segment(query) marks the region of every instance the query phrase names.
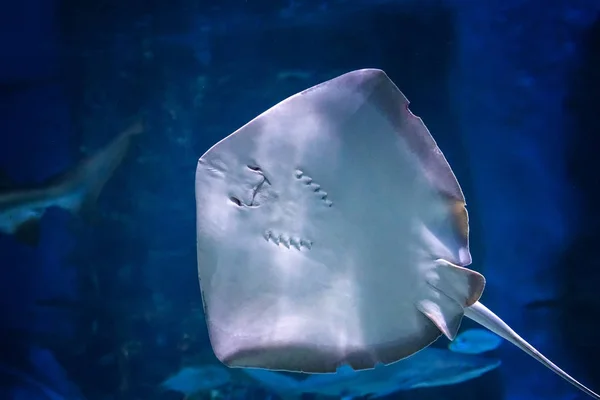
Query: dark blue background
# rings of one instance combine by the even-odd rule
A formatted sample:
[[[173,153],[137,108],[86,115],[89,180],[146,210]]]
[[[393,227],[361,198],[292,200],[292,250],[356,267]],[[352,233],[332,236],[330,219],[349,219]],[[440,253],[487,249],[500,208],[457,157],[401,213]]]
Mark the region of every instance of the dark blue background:
[[[214,143],[280,100],[302,89],[353,69],[371,67],[384,69],[411,101],[411,111],[422,117],[448,159],[465,190],[471,217],[473,266],[489,278],[485,301],[533,344],[592,388],[600,389],[598,325],[600,314],[600,265],[596,255],[600,236],[598,144],[600,91],[600,4],[596,1],[558,1],[547,3],[520,1],[427,1],[418,6],[408,1],[287,2],[281,1],[120,1],[30,0],[4,4],[0,13],[0,169],[16,183],[32,185],[66,169],[125,129],[133,115],[144,114],[148,126],[98,200],[97,219],[92,225],[61,210],[49,210],[42,222],[42,241],[36,249],[0,235],[0,356],[13,365],[24,356],[23,343],[36,343],[51,349],[87,398],[160,398],[153,388],[179,365],[180,358],[208,346],[196,276],[193,177],[198,157]],[[481,398],[573,398],[573,389],[521,353],[505,344],[497,353],[504,360],[502,370],[457,387],[397,396]],[[60,306],[42,306],[35,300],[59,298]],[[121,354],[127,349],[126,367],[115,354]]]

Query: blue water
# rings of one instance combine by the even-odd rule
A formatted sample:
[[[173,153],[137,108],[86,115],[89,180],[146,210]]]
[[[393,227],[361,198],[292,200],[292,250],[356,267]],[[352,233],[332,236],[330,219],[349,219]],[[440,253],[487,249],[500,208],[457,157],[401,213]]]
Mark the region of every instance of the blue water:
[[[599,242],[598,165],[600,82],[600,2],[592,0],[558,0],[544,4],[522,0],[323,0],[127,1],[25,0],[2,5],[0,24],[0,195],[17,187],[32,187],[68,169],[112,140],[139,115],[145,120],[145,132],[135,139],[99,197],[90,219],[51,207],[40,222],[40,241],[35,247],[0,233],[0,399],[184,399],[184,394],[163,388],[160,384],[186,366],[205,365],[210,350],[197,277],[195,238],[194,176],[197,160],[210,146],[285,97],[351,70],[370,67],[383,69],[411,101],[411,110],[423,119],[457,175],[467,199],[471,225],[472,267],[489,278],[484,301],[541,351],[592,389],[600,390],[598,325],[600,273],[596,250]],[[392,394],[388,398],[433,399],[574,399],[581,394],[507,343],[491,353],[502,361],[502,367],[462,384]],[[225,385],[199,391],[193,399],[276,398],[277,394],[236,376]]]

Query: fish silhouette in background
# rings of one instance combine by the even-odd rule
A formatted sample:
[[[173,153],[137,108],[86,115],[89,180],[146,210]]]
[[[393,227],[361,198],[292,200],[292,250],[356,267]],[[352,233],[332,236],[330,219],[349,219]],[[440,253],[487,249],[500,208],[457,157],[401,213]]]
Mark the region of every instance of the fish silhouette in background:
[[[485,276],[466,268],[472,262],[469,246],[469,223],[464,194],[449,164],[423,122],[410,111],[408,100],[382,70],[366,69],[351,72],[305,90],[280,102],[210,148],[199,160],[196,172],[196,200],[198,272],[211,344],[216,355],[226,366],[314,373],[332,373],[345,364],[358,371],[390,364],[420,352],[443,334],[452,341],[458,333],[463,315],[502,337],[593,398],[600,397],[551,362],[479,301],[485,286]]]
[[[19,241],[32,246],[36,246],[40,239],[40,221],[45,212],[52,207],[57,207],[75,214],[87,213],[94,205],[104,186],[126,155],[132,138],[143,132],[144,128],[141,121],[137,121],[119,135],[110,143],[88,158],[83,160],[73,168],[64,173],[54,177],[41,184],[29,187],[24,187],[13,184],[6,179],[0,190],[0,232],[5,234],[12,235]]]
[[[163,381],[160,385],[161,390],[177,392],[184,395],[186,399],[201,398],[207,398],[207,396],[213,399],[224,397],[236,388],[244,391],[256,385],[255,381],[243,373],[241,369],[233,370],[226,367],[216,358],[210,348],[205,348],[205,351],[201,351],[192,358],[187,360],[186,365]]]
[[[4,361],[0,362],[0,380],[7,385],[7,393],[11,393],[9,398],[21,398],[45,400],[84,400],[84,396],[76,385],[68,378],[68,374],[58,362],[50,350],[34,345],[28,345],[9,343],[3,343],[3,355]],[[15,357],[15,353],[19,353],[20,357]],[[12,355],[14,360],[10,360]]]
[[[231,375],[226,367],[219,365],[199,365],[197,366],[189,366],[182,369],[175,374],[164,381],[161,385],[162,389],[173,391],[183,394],[187,398],[199,393],[212,391],[229,384],[231,380]]]
[[[497,335],[488,330],[478,329],[469,329],[459,334],[453,341],[449,343],[448,348],[450,350],[458,353],[471,354],[480,354],[495,350],[497,348],[502,344],[503,339]]]
[[[369,370],[355,371],[347,365],[339,368],[336,373],[312,375],[287,373],[288,375],[262,369],[243,369],[243,371],[254,379],[267,389],[277,394],[284,399],[298,399],[304,393],[343,398],[348,399],[365,397],[371,399],[389,395],[401,391],[458,384],[478,377],[498,367],[502,363],[496,359],[479,356],[460,354],[447,350],[435,348],[427,348],[410,357],[387,366],[381,365]],[[292,375],[297,375],[297,380]]]

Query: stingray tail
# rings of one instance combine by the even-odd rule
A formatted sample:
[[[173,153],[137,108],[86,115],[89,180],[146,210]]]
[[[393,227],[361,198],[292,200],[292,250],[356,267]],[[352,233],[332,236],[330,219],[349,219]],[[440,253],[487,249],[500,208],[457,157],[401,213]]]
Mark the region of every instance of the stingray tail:
[[[475,302],[473,305],[464,309],[465,316],[485,327],[500,336],[509,341],[522,350],[534,358],[571,384],[590,396],[596,399],[600,399],[600,396],[576,380],[553,363],[543,355],[514,331],[500,318],[480,302]]]

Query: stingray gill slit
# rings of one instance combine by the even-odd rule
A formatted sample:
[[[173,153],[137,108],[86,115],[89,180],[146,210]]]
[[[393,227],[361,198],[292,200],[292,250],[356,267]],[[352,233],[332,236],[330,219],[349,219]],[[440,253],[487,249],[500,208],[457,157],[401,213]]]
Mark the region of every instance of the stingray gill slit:
[[[333,203],[328,197],[328,192],[321,190],[321,186],[313,180],[313,178],[305,174],[302,169],[296,169],[294,172],[294,177],[302,183],[307,186],[309,190],[311,190],[323,201],[324,205],[328,207],[332,207]]]

